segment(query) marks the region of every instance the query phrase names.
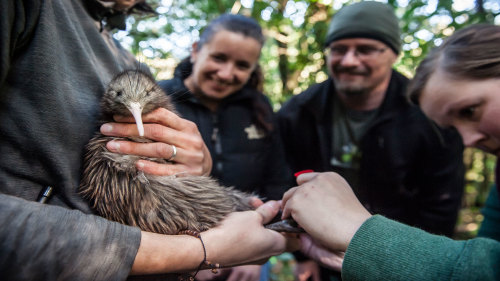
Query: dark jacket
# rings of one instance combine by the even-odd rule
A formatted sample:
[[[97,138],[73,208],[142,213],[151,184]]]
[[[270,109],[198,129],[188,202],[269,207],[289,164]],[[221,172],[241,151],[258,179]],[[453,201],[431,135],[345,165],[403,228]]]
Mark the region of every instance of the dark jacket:
[[[462,157],[463,147],[461,139],[456,130],[442,130],[424,116],[419,108],[410,104],[404,96],[408,82],[407,78],[394,71],[384,100],[372,124],[360,141],[362,156],[360,167],[360,185],[357,195],[361,202],[373,213],[377,213],[413,226],[417,226],[431,232],[452,236],[461,202],[464,184],[464,167]],[[330,165],[332,130],[332,97],[335,93],[333,81],[329,78],[327,81],[314,85],[301,94],[290,99],[282,108],[278,114],[282,138],[284,142],[287,159],[293,171],[312,169],[319,172],[333,170]]]
[[[242,191],[253,192],[267,199],[281,199],[283,194],[293,183],[292,175],[287,166],[283,153],[282,146],[276,127],[275,116],[268,100],[262,93],[247,87],[221,100],[216,112],[212,112],[199,101],[185,86],[183,81],[191,72],[191,66],[181,63],[177,68],[173,79],[161,81],[158,83],[171,98],[181,116],[196,123],[201,134],[212,156],[213,166],[211,175],[219,180],[223,185],[233,186]],[[257,136],[264,131],[257,127],[253,113],[256,109],[254,104],[263,105],[268,113],[266,121],[274,125],[274,130],[262,136]]]
[[[28,0],[0,1],[0,226],[0,280],[124,280],[128,275],[137,253],[141,240],[140,229],[109,221],[103,218],[85,214],[92,212],[89,204],[77,192],[80,178],[84,147],[98,129],[99,101],[112,77],[125,69],[136,68],[138,64],[133,55],[117,43],[107,29],[100,31],[97,11],[89,9],[86,5],[95,2],[88,0],[53,0],[49,1]],[[49,184],[55,191],[46,204],[35,203],[38,196]]]

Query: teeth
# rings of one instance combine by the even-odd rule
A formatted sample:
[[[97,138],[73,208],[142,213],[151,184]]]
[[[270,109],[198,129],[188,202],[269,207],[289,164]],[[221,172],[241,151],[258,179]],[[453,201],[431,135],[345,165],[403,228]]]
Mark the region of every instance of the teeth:
[[[137,127],[139,134],[141,137],[144,136],[144,128],[142,120],[142,109],[140,104],[136,102],[131,102],[128,107],[134,118],[136,122]]]

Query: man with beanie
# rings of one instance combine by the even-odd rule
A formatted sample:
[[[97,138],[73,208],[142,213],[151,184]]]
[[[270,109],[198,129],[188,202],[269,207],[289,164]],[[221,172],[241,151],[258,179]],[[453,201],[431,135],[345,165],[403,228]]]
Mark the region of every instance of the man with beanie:
[[[313,86],[288,101],[278,113],[280,129],[288,161],[294,171],[312,169],[317,172],[334,171],[343,176],[353,188],[359,199],[368,210],[436,234],[452,236],[460,206],[464,183],[464,169],[462,159],[463,148],[461,139],[455,130],[441,130],[425,117],[419,109],[408,102],[405,96],[408,79],[392,69],[401,48],[398,19],[390,6],[377,2],[360,2],[343,8],[334,15],[329,27],[325,44],[327,53],[326,60],[329,71],[329,79]],[[322,269],[322,280],[332,280],[331,272]],[[298,256],[300,269],[306,264]]]

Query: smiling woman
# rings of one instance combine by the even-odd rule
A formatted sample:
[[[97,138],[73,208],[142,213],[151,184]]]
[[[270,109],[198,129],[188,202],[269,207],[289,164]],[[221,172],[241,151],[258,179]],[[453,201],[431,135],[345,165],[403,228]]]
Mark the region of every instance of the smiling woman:
[[[241,89],[248,81],[252,73],[256,68],[260,53],[261,43],[254,39],[238,33],[222,30],[215,34],[208,44],[198,46],[199,43],[194,43],[191,58],[194,63],[193,72],[184,82],[189,90],[200,98],[207,105],[213,109],[217,106],[218,101]]]
[[[255,20],[241,15],[227,15],[221,16],[214,20],[204,29],[199,41],[193,44],[190,57],[181,62],[175,72],[174,79],[160,82],[160,86],[170,95],[177,110],[183,117],[196,123],[210,151],[213,161],[212,176],[218,179],[220,183],[245,191],[254,193],[266,199],[281,199],[283,192],[294,183],[285,161],[281,141],[277,134],[273,113],[270,103],[259,89],[262,84],[262,77],[258,63],[264,39],[261,28]],[[259,280],[260,266],[242,266],[223,272],[233,280]],[[214,276],[210,273],[203,279],[202,272],[199,280],[210,280]]]

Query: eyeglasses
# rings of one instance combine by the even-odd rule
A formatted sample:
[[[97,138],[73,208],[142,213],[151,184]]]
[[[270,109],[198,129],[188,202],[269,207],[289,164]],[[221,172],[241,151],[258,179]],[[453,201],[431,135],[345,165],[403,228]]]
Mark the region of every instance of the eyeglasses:
[[[354,56],[361,60],[366,60],[373,59],[377,55],[384,52],[388,49],[387,47],[377,48],[373,46],[366,45],[354,46]],[[351,48],[347,46],[339,45],[341,46],[334,46],[327,47],[327,50],[332,58],[341,58],[345,56],[349,52]]]

